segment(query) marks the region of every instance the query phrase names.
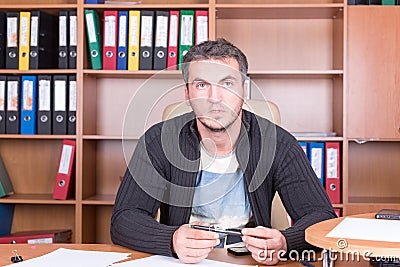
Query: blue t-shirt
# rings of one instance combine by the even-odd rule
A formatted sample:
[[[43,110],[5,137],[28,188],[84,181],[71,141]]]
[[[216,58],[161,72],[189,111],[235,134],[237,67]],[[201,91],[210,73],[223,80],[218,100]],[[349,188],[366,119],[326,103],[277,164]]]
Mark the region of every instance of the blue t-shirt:
[[[233,152],[223,156],[216,156],[210,155],[202,146],[201,151],[201,158],[200,169],[197,176],[196,185],[190,222],[198,221],[207,222],[222,228],[243,228],[249,221],[251,211],[243,177],[243,173],[238,164],[235,153]]]

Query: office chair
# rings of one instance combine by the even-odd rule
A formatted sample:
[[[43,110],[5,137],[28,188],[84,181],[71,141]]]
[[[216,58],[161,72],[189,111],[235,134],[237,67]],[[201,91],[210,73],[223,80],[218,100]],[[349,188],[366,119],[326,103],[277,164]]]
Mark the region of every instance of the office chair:
[[[246,100],[243,106],[243,108],[256,114],[260,116],[268,119],[278,125],[279,125],[281,121],[280,114],[278,106],[274,103],[270,101],[258,100]],[[272,203],[271,218],[271,224],[273,228],[280,230],[290,227],[290,221],[286,211],[280,198],[276,192]],[[177,116],[182,114],[187,113],[192,111],[191,107],[184,101],[170,104],[164,109],[162,117],[163,121]]]

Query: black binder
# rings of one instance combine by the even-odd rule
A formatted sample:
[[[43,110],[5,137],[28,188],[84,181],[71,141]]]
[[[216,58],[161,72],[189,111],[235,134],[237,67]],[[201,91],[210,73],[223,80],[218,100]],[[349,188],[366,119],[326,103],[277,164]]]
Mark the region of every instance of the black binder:
[[[7,34],[6,49],[6,69],[18,69],[18,57],[19,49],[18,51],[19,44],[18,40],[19,36],[19,13],[17,12],[7,12],[6,16],[7,24],[7,32],[12,32],[12,34]]]
[[[66,75],[55,75],[53,79],[53,96],[52,115],[53,119],[52,120],[52,133],[56,135],[63,135],[67,133],[67,91],[68,83],[67,85],[68,80]]]
[[[59,35],[58,42],[59,40],[58,47],[58,68],[61,69],[67,69],[68,67],[68,39],[69,41],[68,34],[68,23],[69,25],[68,11],[62,10],[60,11],[59,12]]]
[[[348,5],[355,5],[356,4],[356,0],[348,0]]]
[[[58,66],[57,52],[56,48],[58,43],[57,40],[58,32],[57,21],[57,17],[41,11],[33,10],[31,13],[31,39],[30,50],[29,69],[56,69]]]
[[[77,48],[77,29],[78,31],[77,24],[77,12],[75,11],[69,11],[69,23],[68,27],[69,33],[68,35],[69,39],[68,45],[69,43],[68,50],[69,51],[68,58],[68,65],[69,69],[76,69]]]
[[[6,123],[6,134],[19,134],[20,130],[20,76],[7,76],[7,86],[6,93],[7,91]]]
[[[5,67],[5,54],[6,36],[6,32],[7,34],[6,27],[6,15],[4,12],[0,12],[0,69],[4,69]]]
[[[381,0],[369,0],[369,5],[381,5]]]
[[[6,90],[6,76],[0,76],[0,134],[5,134],[5,130],[6,112],[6,102],[7,97]]]
[[[71,135],[75,135],[76,133],[76,103],[77,98],[76,81],[76,76],[74,75],[70,75],[69,77],[68,92],[68,115],[67,130],[67,134]]]
[[[50,75],[38,75],[38,84],[37,115],[37,134],[52,134],[52,118],[51,114],[52,110],[51,106],[52,100],[51,96],[52,92],[52,80]]]
[[[168,37],[168,32],[169,26],[168,28],[169,11],[164,11],[158,10],[155,14],[156,19],[155,20],[155,34],[154,32],[155,38],[154,42],[153,69],[156,70],[164,70],[167,66],[167,59]]]
[[[154,16],[155,12],[150,10],[141,10],[140,28],[140,36],[141,36],[140,40],[139,55],[140,53],[139,62],[139,70],[153,70],[153,56],[154,36],[153,31],[154,33]]]

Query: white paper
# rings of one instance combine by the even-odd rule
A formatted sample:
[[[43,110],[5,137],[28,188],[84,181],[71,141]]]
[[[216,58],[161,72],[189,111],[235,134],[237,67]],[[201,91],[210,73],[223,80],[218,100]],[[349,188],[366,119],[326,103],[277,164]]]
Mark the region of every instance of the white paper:
[[[400,242],[400,220],[369,219],[361,218],[346,218],[340,223],[326,235],[326,237],[345,238],[351,239],[368,240],[376,241],[395,242]]]
[[[67,249],[63,248],[59,248],[59,249],[39,257],[23,261],[17,264],[11,264],[2,267],[27,267],[31,266],[38,267],[36,266],[45,267],[72,267],[106,267],[112,264],[112,263],[127,259],[131,253],[104,252],[98,251],[90,251]]]
[[[136,267],[151,266],[174,267],[181,267],[186,266],[184,267],[193,266],[222,267],[236,267],[251,266],[249,265],[241,265],[228,263],[205,259],[200,262],[196,264],[186,264],[182,263],[177,259],[170,257],[155,255],[157,256],[152,256],[140,259],[128,261],[111,265],[111,267]]]

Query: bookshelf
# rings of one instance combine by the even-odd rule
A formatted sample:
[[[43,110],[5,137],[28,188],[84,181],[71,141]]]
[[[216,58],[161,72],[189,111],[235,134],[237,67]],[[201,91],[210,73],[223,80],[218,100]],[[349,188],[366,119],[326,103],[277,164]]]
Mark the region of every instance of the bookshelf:
[[[364,106],[354,105],[362,91],[357,83],[361,80],[350,71],[364,64],[365,56],[354,56],[355,50],[372,42],[366,30],[363,35],[364,40],[353,40],[358,29],[353,23],[363,24],[365,19],[353,15],[353,10],[361,7],[348,7],[345,0],[252,0],[245,4],[237,0],[142,0],[141,4],[114,5],[110,4],[92,5],[84,4],[84,0],[55,0],[50,4],[44,0],[4,0],[0,5],[0,11],[13,11],[38,9],[55,14],[60,10],[77,10],[78,26],[77,68],[72,70],[1,70],[2,75],[76,74],[78,91],[77,100],[77,128],[76,135],[57,136],[53,135],[0,135],[0,151],[13,183],[16,195],[0,199],[0,203],[16,203],[12,231],[35,230],[46,228],[72,228],[74,243],[110,243],[109,228],[111,213],[120,178],[125,172],[126,162],[135,146],[138,138],[145,128],[161,119],[161,112],[167,104],[184,99],[180,71],[165,71],[153,77],[157,71],[126,71],[92,70],[88,68],[87,47],[84,19],[84,9],[94,9],[101,15],[104,10],[158,9],[162,10],[179,9],[207,9],[209,13],[209,39],[223,37],[231,41],[246,53],[250,67],[249,74],[258,89],[252,91],[252,98],[266,98],[276,103],[280,108],[283,127],[294,132],[336,132],[336,137],[303,137],[298,141],[340,141],[342,150],[342,204],[335,204],[334,208],[341,208],[344,215],[376,210],[384,206],[400,208],[400,197],[395,189],[399,187],[398,177],[400,170],[397,166],[399,161],[400,137],[393,132],[391,136],[385,135],[391,130],[384,130],[370,136],[363,133],[375,130],[374,125],[362,122],[370,104],[377,99],[383,99],[379,103],[393,119],[400,117],[397,104],[397,115],[390,113],[394,108],[382,104],[392,100],[371,86]],[[76,139],[75,197],[66,201],[54,200],[51,196],[54,184],[62,142],[66,138]],[[382,137],[389,139],[360,146],[353,140]],[[373,81],[378,68],[368,68],[368,77]],[[398,64],[393,58],[398,49],[392,49],[387,61]],[[390,95],[399,98],[398,88],[390,90]],[[379,113],[374,113],[377,122],[384,123]],[[373,164],[376,154],[383,155],[382,159]],[[358,135],[354,125],[360,125],[362,134]],[[128,135],[124,136],[125,127],[132,128]],[[374,178],[382,170],[380,183]],[[125,115],[130,124],[124,126]],[[352,85],[358,88],[354,93]],[[376,64],[372,58],[370,64]]]

